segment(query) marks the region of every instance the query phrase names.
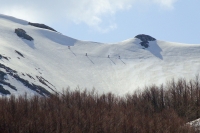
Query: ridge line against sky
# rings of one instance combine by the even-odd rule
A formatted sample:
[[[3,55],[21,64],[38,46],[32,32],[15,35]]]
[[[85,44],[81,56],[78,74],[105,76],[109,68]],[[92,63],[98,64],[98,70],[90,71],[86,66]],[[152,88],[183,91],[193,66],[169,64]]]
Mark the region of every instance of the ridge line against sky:
[[[0,11],[1,14],[9,15],[29,21],[43,23],[51,26],[60,32],[66,35],[77,39],[102,42],[119,42],[133,37],[138,34],[148,34],[160,40],[188,43],[200,43],[198,36],[200,33],[200,28],[197,26],[200,22],[200,15],[198,15],[200,1],[196,0],[191,1],[177,0],[100,0],[62,0],[56,1],[52,0],[48,0],[41,1],[37,0],[33,1],[19,0],[15,1],[11,0],[1,0]]]

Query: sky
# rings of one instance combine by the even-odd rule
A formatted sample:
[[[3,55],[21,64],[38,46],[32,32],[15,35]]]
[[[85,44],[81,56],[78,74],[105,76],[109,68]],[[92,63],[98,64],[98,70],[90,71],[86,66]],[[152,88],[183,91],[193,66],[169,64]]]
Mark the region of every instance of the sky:
[[[19,18],[32,22],[43,23],[53,28],[63,34],[70,37],[80,40],[108,43],[115,43],[132,38],[139,34],[147,34],[159,40],[193,44],[200,44],[200,0],[41,0],[0,0],[0,12],[1,14],[13,16]]]

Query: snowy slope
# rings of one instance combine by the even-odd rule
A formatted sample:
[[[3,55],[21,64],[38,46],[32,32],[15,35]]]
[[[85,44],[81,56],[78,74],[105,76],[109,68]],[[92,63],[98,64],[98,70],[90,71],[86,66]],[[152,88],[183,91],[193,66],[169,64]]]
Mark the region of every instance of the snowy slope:
[[[148,49],[140,45],[141,39],[134,38],[117,43],[109,44],[77,40],[53,31],[36,27],[29,25],[27,21],[21,20],[8,16],[0,15],[0,55],[9,59],[0,58],[0,63],[5,67],[0,69],[4,73],[6,73],[4,81],[16,87],[16,91],[7,85],[1,83],[5,90],[8,90],[11,94],[18,95],[26,92],[30,95],[39,94],[43,94],[42,90],[45,90],[51,93],[54,92],[61,92],[69,86],[72,90],[79,86],[79,88],[91,90],[94,88],[99,92],[111,92],[122,95],[133,91],[139,87],[143,87],[148,85],[155,84],[159,85],[173,78],[183,77],[189,80],[199,73],[200,67],[200,45],[175,43],[156,40],[157,41],[150,41]],[[22,28],[35,40],[31,41],[20,38],[14,32],[16,28]],[[42,87],[44,89],[30,89],[26,84],[19,80],[8,71],[15,70],[17,76],[31,84]],[[6,72],[5,66],[9,68]],[[20,52],[24,57],[20,56]]]

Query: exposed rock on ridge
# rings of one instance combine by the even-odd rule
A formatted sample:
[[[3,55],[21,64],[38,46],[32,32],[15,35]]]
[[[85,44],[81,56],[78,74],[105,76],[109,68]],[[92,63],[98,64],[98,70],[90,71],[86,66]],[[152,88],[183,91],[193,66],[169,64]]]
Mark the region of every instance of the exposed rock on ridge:
[[[28,24],[32,26],[33,26],[45,29],[51,30],[57,32],[57,31],[50,27],[44,24],[34,23],[29,22]]]
[[[148,35],[142,34],[140,34],[134,37],[137,38],[141,40],[143,42],[139,43],[146,48],[150,47],[149,46],[149,41],[155,41],[156,39]]]

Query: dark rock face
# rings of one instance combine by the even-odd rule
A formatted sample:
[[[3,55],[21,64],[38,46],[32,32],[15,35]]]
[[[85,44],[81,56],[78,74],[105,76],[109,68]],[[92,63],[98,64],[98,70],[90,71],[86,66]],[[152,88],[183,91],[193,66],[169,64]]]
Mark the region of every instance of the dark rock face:
[[[51,83],[48,82],[47,80],[43,78],[42,76],[36,76],[40,83],[41,83],[51,89],[51,90],[54,91],[55,93],[58,93],[54,90],[48,84],[52,85],[55,88],[55,86],[52,85]],[[47,84],[48,83],[48,84]]]
[[[8,67],[3,64],[0,63],[0,68],[5,70],[6,72],[6,73],[2,71],[0,71],[0,84],[2,84],[8,86],[12,89],[16,91],[17,91],[16,87],[11,85],[11,84],[6,82],[4,78],[4,76],[8,74],[9,75],[11,76],[20,82],[25,86],[34,91],[43,96],[50,96],[51,94],[51,93],[41,86],[31,83],[28,83],[30,82],[20,77],[17,73],[18,72]],[[3,88],[1,88],[0,91],[0,93],[6,94],[10,94],[11,93]]]
[[[23,54],[16,50],[14,51],[19,55],[24,58],[24,55]]]
[[[8,57],[6,57],[0,54],[0,59],[4,59],[9,60]]]
[[[28,83],[30,82],[20,77],[16,74],[12,76],[14,77],[14,78],[19,81],[25,86],[32,90],[37,92],[38,93],[43,96],[48,95],[46,96],[50,96],[51,93],[41,86],[33,84],[34,83]]]
[[[156,39],[148,35],[142,34],[140,34],[134,37],[137,38],[141,40],[142,41],[155,41]]]
[[[144,42],[139,43],[146,48],[150,47],[149,46],[149,42],[147,41],[142,41]]]
[[[14,30],[16,31],[15,32],[18,36],[19,37],[20,37],[24,39],[26,39],[30,41],[34,40],[32,37],[27,34],[25,30],[18,28]]]
[[[34,23],[29,22],[28,24],[32,26],[33,26],[45,29],[51,30],[57,32],[57,31],[50,27],[44,24]]]
[[[0,84],[2,84],[8,86],[12,89],[16,91],[17,91],[16,87],[12,86],[11,84],[6,82],[7,81],[3,81],[5,80],[4,77],[4,76],[8,75],[4,72],[2,71],[0,71]],[[2,85],[2,87],[3,87],[3,86]]]
[[[0,80],[4,80],[4,76],[7,74],[2,71],[0,71]]]
[[[143,42],[139,43],[146,48],[150,47],[149,46],[149,41],[155,41],[156,39],[148,35],[142,34],[138,35],[134,37],[137,38],[141,40]]]
[[[0,85],[0,93],[4,94],[5,95],[10,95],[11,94],[8,90],[4,89],[2,85]]]
[[[6,85],[7,86],[16,91],[17,91],[16,87],[12,85],[11,84],[6,82],[7,81],[0,80],[0,84]]]

